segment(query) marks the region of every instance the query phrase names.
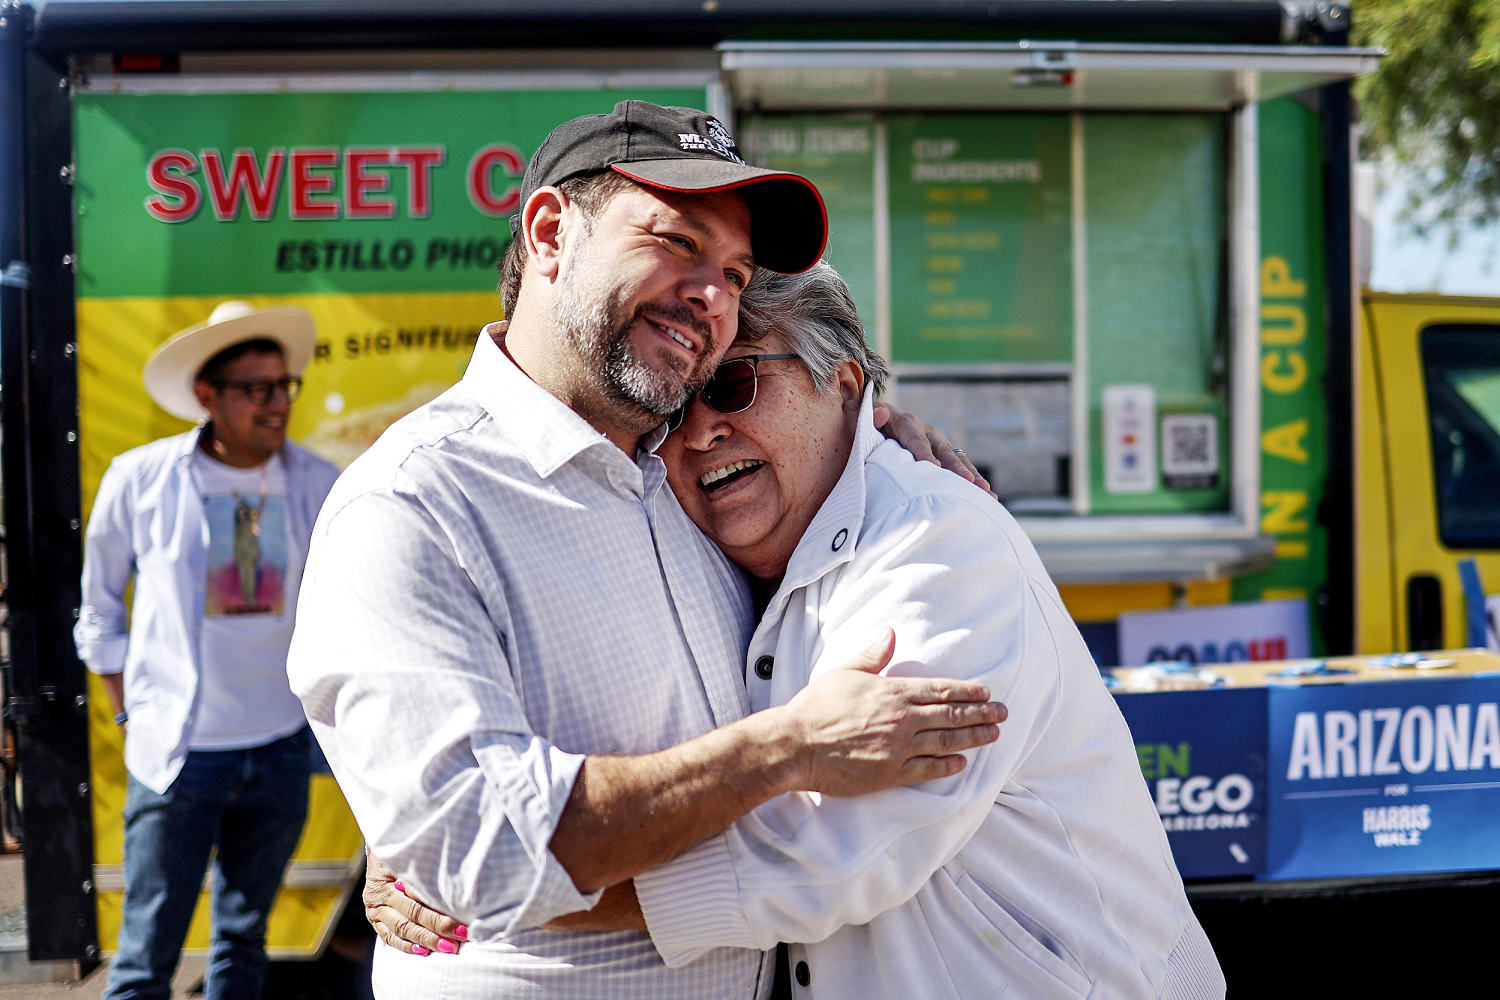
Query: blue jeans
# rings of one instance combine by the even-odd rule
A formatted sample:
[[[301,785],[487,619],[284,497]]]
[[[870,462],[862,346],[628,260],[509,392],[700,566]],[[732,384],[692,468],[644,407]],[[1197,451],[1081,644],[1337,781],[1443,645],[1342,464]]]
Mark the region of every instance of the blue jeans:
[[[109,971],[106,999],[116,1000],[166,1000],[211,854],[213,865],[210,956],[204,994],[207,1000],[259,1000],[266,971],[264,940],[268,914],[306,818],[308,804],[310,733],[308,728],[260,747],[222,751],[191,751],[181,771],[165,793],[159,795],[130,776],[124,815],[125,892],[117,954]]]

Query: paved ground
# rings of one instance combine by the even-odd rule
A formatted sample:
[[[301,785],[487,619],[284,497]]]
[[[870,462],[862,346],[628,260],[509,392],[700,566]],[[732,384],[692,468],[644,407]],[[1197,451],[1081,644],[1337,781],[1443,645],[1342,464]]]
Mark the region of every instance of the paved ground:
[[[107,964],[98,967],[80,981],[76,977],[76,970],[61,964],[38,967],[25,962],[24,933],[24,886],[21,854],[0,855],[0,1000],[97,1000],[102,994],[105,983]],[[202,978],[203,960],[185,957],[174,982],[173,999],[190,997]],[[67,975],[72,981],[60,982],[25,982],[26,978],[53,974]]]

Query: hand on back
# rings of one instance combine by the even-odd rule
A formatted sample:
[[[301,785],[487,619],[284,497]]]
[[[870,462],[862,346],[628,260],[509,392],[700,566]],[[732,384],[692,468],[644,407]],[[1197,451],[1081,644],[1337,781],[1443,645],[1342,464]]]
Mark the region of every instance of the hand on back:
[[[843,667],[828,672],[798,693],[784,708],[795,739],[805,748],[804,788],[830,795],[853,796],[949,776],[966,766],[961,752],[996,741],[1006,706],[989,701],[989,689],[976,682],[938,678],[883,677],[878,672],[891,661],[895,635],[887,628],[880,639]]]

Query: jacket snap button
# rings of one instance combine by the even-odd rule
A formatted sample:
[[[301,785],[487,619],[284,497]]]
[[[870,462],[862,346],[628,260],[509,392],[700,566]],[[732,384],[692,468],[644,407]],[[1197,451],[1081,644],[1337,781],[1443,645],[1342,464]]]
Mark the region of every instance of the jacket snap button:
[[[755,663],[754,667],[754,671],[757,677],[764,680],[768,680],[772,678],[774,659],[769,654],[758,658]]]
[[[810,983],[810,971],[806,961],[800,961],[795,965],[794,975],[797,982],[800,986],[807,987]]]

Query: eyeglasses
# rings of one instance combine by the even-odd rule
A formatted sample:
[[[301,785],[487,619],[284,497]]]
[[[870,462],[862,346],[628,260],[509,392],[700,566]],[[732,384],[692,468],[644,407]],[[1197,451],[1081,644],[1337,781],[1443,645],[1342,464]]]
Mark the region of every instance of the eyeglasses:
[[[755,401],[758,385],[758,364],[765,361],[800,360],[800,356],[792,353],[746,355],[722,362],[697,396],[716,412],[730,414],[746,411]],[[670,415],[667,420],[668,432],[674,431],[681,425],[692,402],[691,397],[684,406]]]
[[[217,389],[222,390],[232,388],[241,391],[252,404],[259,405],[266,405],[277,391],[284,393],[288,402],[294,402],[299,396],[304,381],[299,377],[291,376],[284,376],[278,379],[241,380],[217,379],[210,383]]]

